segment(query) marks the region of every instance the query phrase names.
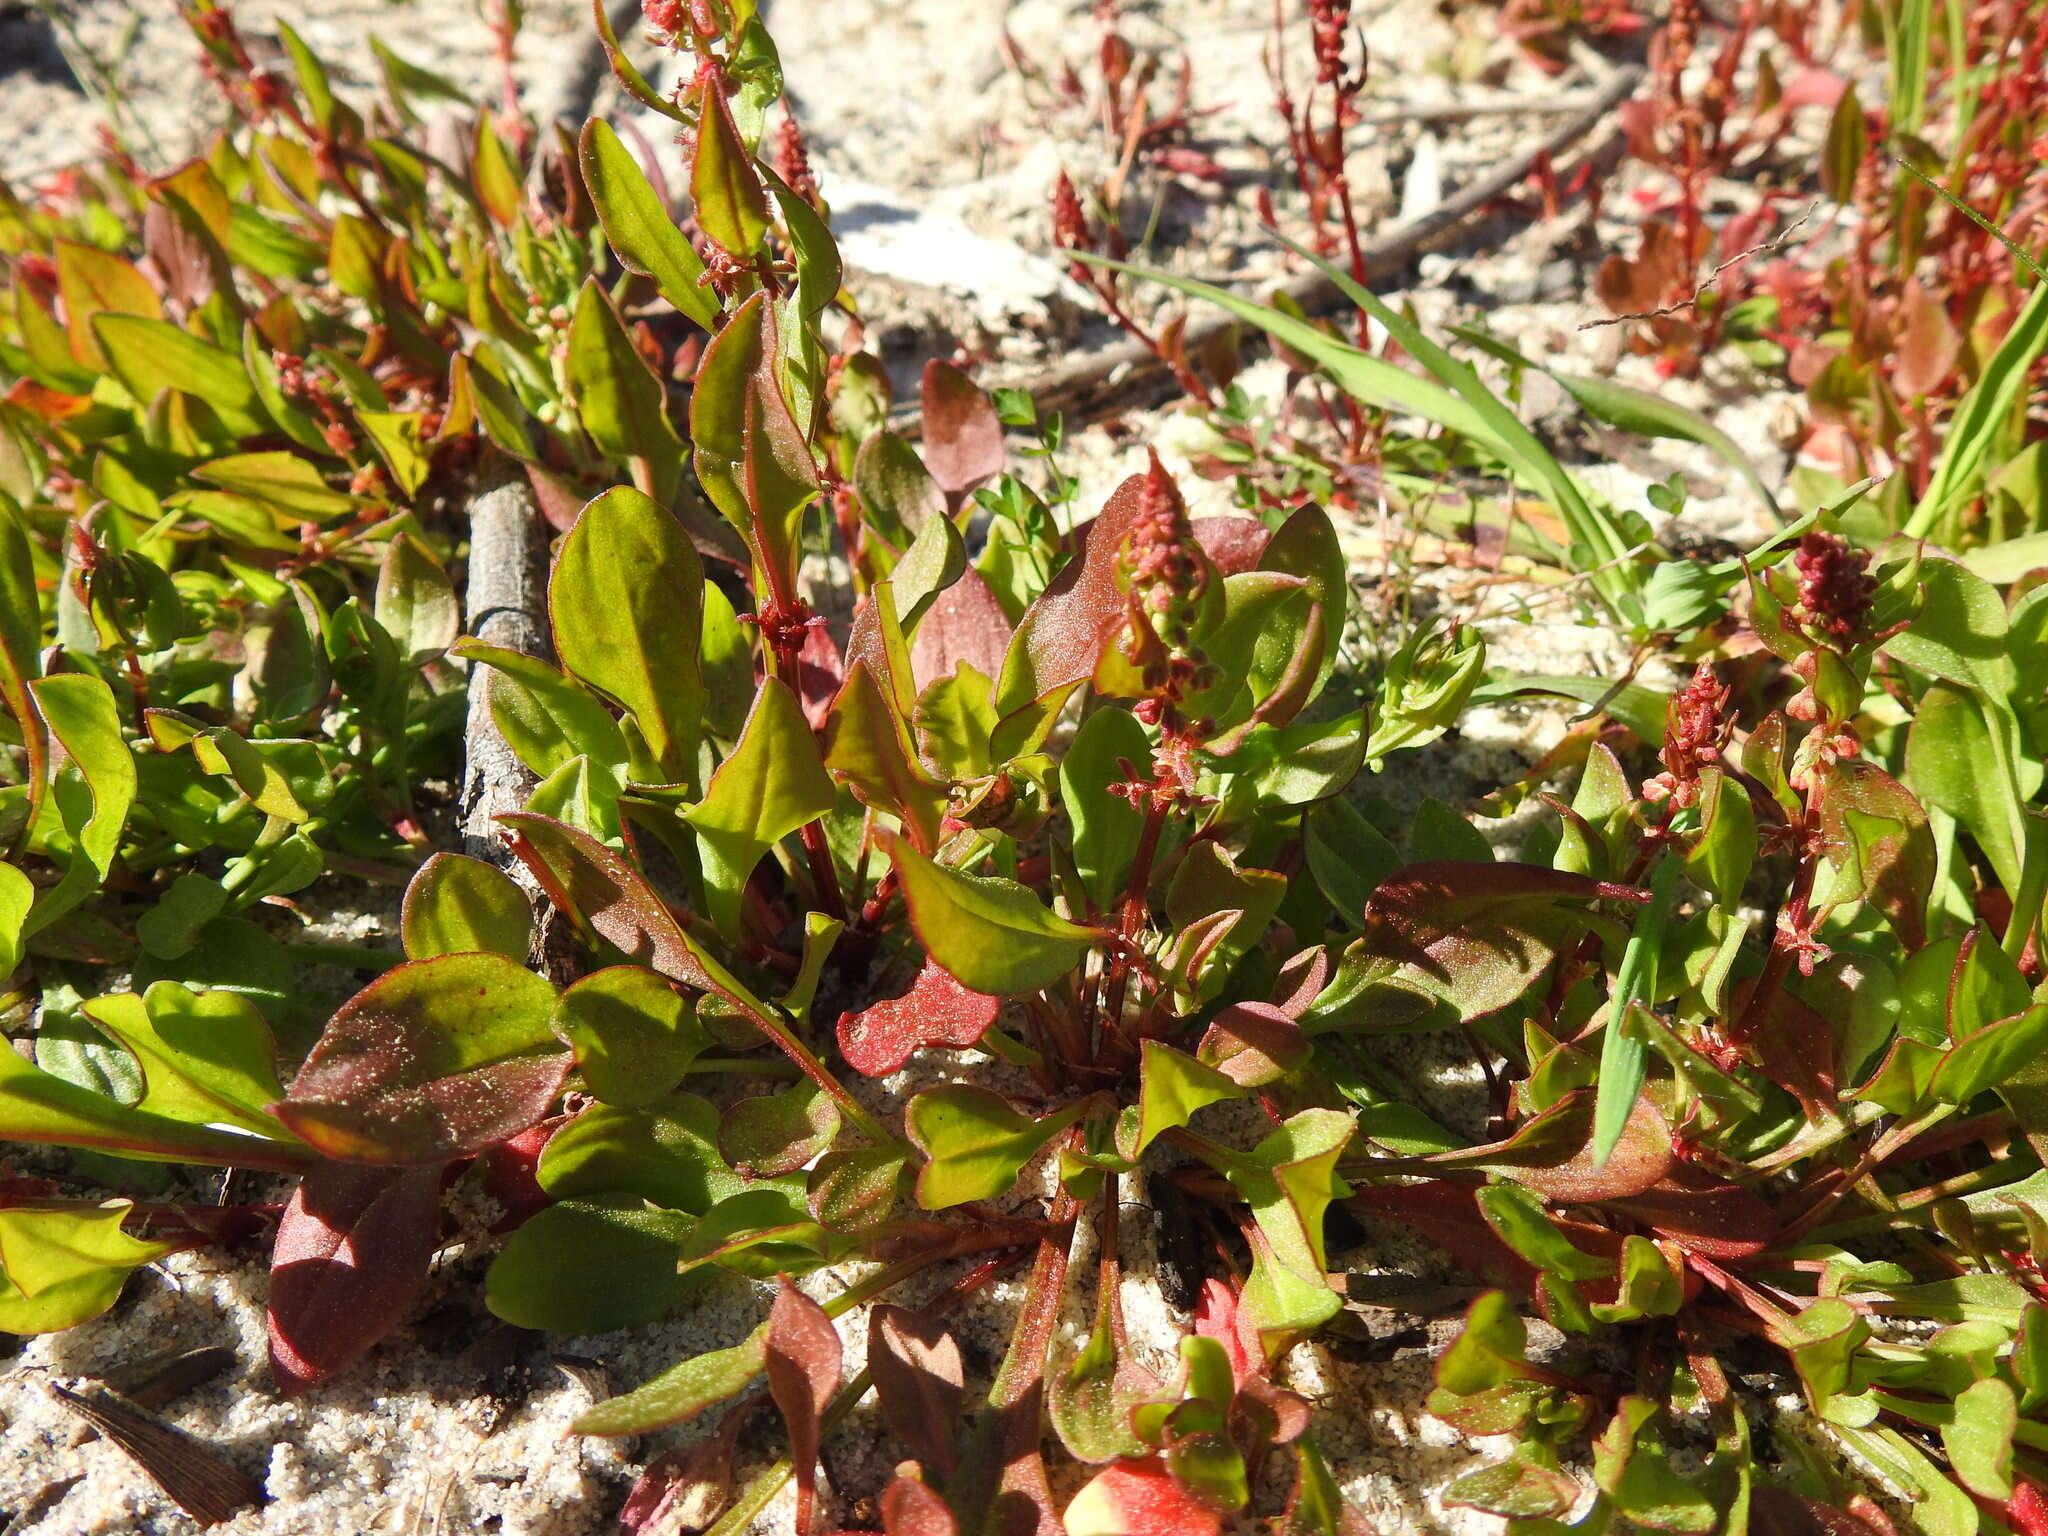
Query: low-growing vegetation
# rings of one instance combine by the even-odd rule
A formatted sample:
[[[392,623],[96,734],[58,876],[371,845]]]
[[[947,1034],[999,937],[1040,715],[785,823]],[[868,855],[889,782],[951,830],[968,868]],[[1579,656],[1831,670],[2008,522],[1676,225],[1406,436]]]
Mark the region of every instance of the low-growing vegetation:
[[[677,131],[682,195],[603,118],[575,132],[488,107],[388,52],[381,99],[351,104],[288,27],[289,74],[258,67],[223,7],[191,0],[187,16],[237,120],[201,160],[149,177],[118,154],[0,205],[0,976],[14,1049],[0,1052],[0,1329],[46,1333],[104,1313],[134,1270],[186,1246],[269,1244],[270,1371],[282,1392],[318,1392],[406,1319],[444,1249],[490,1253],[483,1304],[518,1328],[604,1334],[751,1286],[760,1326],[593,1406],[584,1435],[708,1426],[645,1470],[626,1527],[743,1533],[789,1485],[801,1534],[856,1521],[820,1479],[820,1446],[872,1395],[899,1467],[870,1507],[889,1536],[1361,1532],[1293,1362],[1419,1286],[1375,1260],[1375,1232],[1417,1233],[1474,1283],[1428,1408],[1465,1435],[1505,1437],[1442,1492],[1520,1533],[2048,1531],[2048,993],[2043,992],[2048,523],[2036,387],[2047,334],[2032,123],[2043,42],[2000,31],[2026,8],[1857,7],[1893,85],[1882,112],[1836,94],[1819,192],[1855,214],[1833,243],[1763,245],[1772,219],[1709,221],[1703,188],[1765,153],[1796,96],[1770,59],[1818,49],[1790,7],[1743,8],[1706,91],[1683,69],[1708,21],[1514,5],[1516,36],[1561,60],[1574,36],[1650,37],[1650,86],[1626,119],[1631,147],[1676,189],[1600,287],[1674,373],[1728,348],[1789,373],[1855,452],[1782,508],[1742,448],[1696,412],[1467,330],[1440,340],[1368,288],[1342,152],[1366,78],[1341,0],[1307,8],[1314,67],[1286,108],[1303,243],[1349,306],[1334,319],[1129,266],[1115,199],[1061,189],[1056,236],[1085,284],[1172,365],[1241,511],[1200,517],[1156,455],[1099,506],[1078,504],[1062,420],[939,361],[923,369],[914,439],[863,334],[764,23],[743,0],[649,0],[646,20],[687,63],[671,96],[611,49],[625,91]],[[1338,516],[1366,462],[1397,518],[1496,527],[1525,583],[1625,638],[1637,669],[1623,678],[1524,677],[1490,665],[1480,631],[1446,614],[1363,642]],[[1704,444],[1747,483],[1773,532],[1726,558],[1681,558],[1652,537],[1684,487],[1609,505],[1516,407],[1536,372],[1609,427]],[[1540,807],[1508,861],[1457,807],[1393,818],[1375,786],[1484,702],[1563,694],[1586,713],[1488,812]],[[469,508],[510,481],[554,545],[531,650],[481,640]],[[1484,1083],[1483,1136],[1419,1100],[1388,1044],[1431,1032]],[[479,729],[524,765],[524,802],[464,853],[457,793]],[[1126,47],[1087,101],[1134,146],[1181,149],[1188,101],[1150,119]],[[1163,283],[1242,328],[1197,359],[1123,305]],[[999,1294],[1015,1323],[988,1380],[970,1370],[949,1320]],[[1263,331],[1292,366],[1289,411],[1235,386],[1240,343]],[[1133,1338],[1121,1299],[1127,1269],[1158,1285],[1181,1336]],[[402,892],[396,949],[320,926]],[[1130,1205],[1157,1213],[1160,1253],[1125,1252]],[[859,1310],[867,1357],[849,1360],[835,1321]]]

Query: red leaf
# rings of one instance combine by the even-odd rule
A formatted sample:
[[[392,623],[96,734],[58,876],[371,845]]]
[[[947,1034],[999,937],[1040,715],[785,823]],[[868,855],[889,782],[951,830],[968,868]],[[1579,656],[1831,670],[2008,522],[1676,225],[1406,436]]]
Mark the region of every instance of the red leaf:
[[[651,1461],[635,1482],[620,1513],[620,1526],[627,1536],[665,1536],[669,1532],[702,1530],[714,1521],[730,1499],[733,1467],[738,1436],[757,1400],[745,1402],[723,1416],[715,1432],[693,1447],[673,1449]]]
[[[787,1424],[798,1489],[797,1536],[808,1536],[814,1525],[820,1418],[842,1381],[842,1346],[830,1319],[820,1305],[796,1289],[784,1278],[779,1279],[779,1293],[768,1318],[765,1367],[772,1399]]]
[[[1223,577],[1255,570],[1272,536],[1271,530],[1255,518],[1231,515],[1193,518],[1191,526],[1197,542]]]
[[[950,505],[957,508],[969,490],[1002,472],[1005,456],[1001,423],[990,399],[958,369],[938,358],[927,362],[920,385],[924,441],[922,456],[934,480],[946,493]]]
[[[560,1092],[574,1058],[546,1028],[555,1001],[552,985],[506,957],[482,951],[442,955],[393,967],[336,1011],[273,1114],[327,1156],[350,1162],[429,1165],[484,1151],[537,1123]]]
[[[964,1391],[964,1367],[958,1343],[937,1322],[900,1307],[882,1304],[870,1313],[868,1368],[874,1380],[884,1419],[923,1464],[932,1468],[943,1482],[951,1479],[955,1465],[954,1442]]]
[[[1718,1178],[1696,1165],[1680,1164],[1655,1188],[1624,1199],[1605,1201],[1607,1206],[1641,1220],[1663,1235],[1712,1259],[1726,1262],[1749,1258],[1769,1247],[1781,1226],[1776,1213],[1759,1195],[1740,1185]]]
[[[1331,967],[1327,951],[1319,946],[1299,952],[1282,966],[1274,988],[1276,1007],[1290,1019],[1298,1019],[1328,983]]]
[[[1467,1020],[1511,1003],[1552,961],[1557,943],[1582,929],[1581,905],[1620,891],[1585,877],[1526,864],[1437,861],[1409,864],[1381,883],[1367,901],[1359,946],[1366,954],[1401,965],[1454,1000]]]
[[[1096,518],[1072,531],[1073,556],[1027,611],[1020,626],[1037,697],[1093,676],[1104,648],[1126,617],[1126,600],[1115,579],[1117,559],[1143,504],[1146,476],[1134,474],[1117,487]]]
[[[268,1321],[272,1370],[283,1393],[295,1394],[346,1369],[397,1324],[423,1291],[439,1235],[439,1168],[386,1169],[323,1162],[302,1181],[282,1215],[273,1247]]]
[[[958,1523],[941,1498],[917,1476],[915,1464],[904,1464],[883,1493],[881,1503],[886,1536],[958,1536]]]
[[[873,1004],[863,1011],[844,1013],[837,1024],[841,1055],[855,1070],[869,1076],[883,1076],[899,1070],[915,1050],[929,1045],[962,1049],[974,1047],[997,1018],[999,999],[969,990],[929,958],[906,994]]]
[[[1255,1327],[1248,1331],[1254,1342],[1248,1350],[1246,1339],[1247,1329],[1240,1317],[1240,1298],[1226,1283],[1213,1277],[1205,1279],[1193,1314],[1194,1330],[1197,1335],[1214,1339],[1223,1346],[1232,1368],[1234,1382],[1240,1389],[1255,1375],[1260,1363],[1257,1352]]]
[[[1275,1082],[1306,1060],[1311,1048],[1300,1026],[1281,1009],[1266,1003],[1244,1002],[1229,1005],[1216,1015],[1198,1046],[1197,1058],[1242,1086],[1257,1087]]]
[[[1068,1505],[1064,1518],[1066,1536],[1218,1536],[1222,1527],[1221,1517],[1178,1485],[1159,1461],[1117,1463],[1096,1475]]]
[[[581,921],[632,959],[700,991],[718,990],[686,944],[679,924],[658,896],[625,858],[586,834],[552,818],[521,811],[496,818],[514,832],[513,849],[557,907]]]
[[[1549,1166],[1517,1166],[1513,1176],[1557,1204],[1586,1204],[1629,1198],[1654,1188],[1668,1176],[1674,1165],[1669,1124],[1648,1098],[1639,1098],[1624,1127],[1622,1137],[1605,1161],[1596,1163],[1590,1139],[1592,1105],[1590,1092],[1578,1098],[1574,1116],[1583,1116],[1585,1142],[1569,1160]]]
[[[485,1153],[482,1160],[484,1188],[505,1210],[505,1215],[490,1229],[500,1234],[514,1229],[553,1201],[537,1180],[537,1164],[550,1138],[572,1117],[559,1115],[536,1124]]]
[[[821,624],[809,628],[797,658],[797,690],[806,720],[815,731],[823,729],[833,701],[844,681],[846,668],[827,628]]]
[[[920,692],[934,681],[952,674],[963,660],[992,680],[1000,676],[1013,628],[991,588],[979,573],[970,568],[951,586],[940,593],[917,624],[911,646],[911,665],[916,688]]]
[[[1533,1290],[1538,1270],[1504,1243],[1480,1213],[1473,1188],[1441,1182],[1356,1187],[1350,1201],[1352,1208],[1366,1215],[1388,1218],[1428,1239],[1453,1256],[1475,1279],[1527,1293]]]

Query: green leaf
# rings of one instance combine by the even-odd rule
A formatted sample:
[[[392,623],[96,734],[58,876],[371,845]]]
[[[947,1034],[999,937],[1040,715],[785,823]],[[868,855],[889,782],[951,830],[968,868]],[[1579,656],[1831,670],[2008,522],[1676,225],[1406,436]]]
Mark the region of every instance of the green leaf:
[[[768,1330],[764,1324],[739,1345],[690,1356],[633,1391],[594,1406],[570,1425],[575,1433],[614,1436],[639,1434],[687,1420],[744,1392],[765,1367]]]
[[[825,767],[845,780],[864,805],[899,818],[918,849],[928,852],[938,848],[948,789],[926,771],[911,742],[908,728],[863,658],[852,661],[827,721]]]
[[[760,176],[756,173],[751,155],[741,140],[717,74],[707,75],[698,94],[699,121],[691,175],[692,192],[700,229],[729,256],[743,265],[751,262],[768,230],[767,201]]]
[[[680,483],[684,446],[668,416],[665,386],[634,344],[605,289],[594,277],[587,279],[579,295],[568,336],[567,379],[580,422],[601,451],[615,458],[636,460],[636,481],[664,505],[674,501]]]
[[[123,736],[118,709],[110,689],[96,676],[74,673],[36,679],[26,684],[36,710],[66,758],[53,775],[50,789],[68,847],[61,860],[64,870],[61,880],[42,894],[29,914],[26,930],[30,935],[42,931],[87,898],[109,874],[135,797],[138,782],[134,760]]]
[[[705,1284],[703,1273],[678,1273],[677,1262],[682,1243],[697,1223],[690,1216],[649,1204],[631,1195],[619,1194],[563,1200],[536,1213],[512,1233],[484,1276],[484,1303],[495,1316],[518,1327],[564,1333],[595,1333],[643,1325],[660,1318]]]
[[[444,852],[432,855],[408,883],[401,910],[401,938],[408,958],[421,961],[442,954],[487,951],[524,963],[532,941],[532,917],[526,893],[503,871],[479,859]]]
[[[805,1168],[830,1148],[840,1129],[840,1117],[834,1104],[812,1083],[802,1082],[773,1093],[740,1099],[726,1109],[719,1128],[719,1152],[735,1170],[745,1177],[781,1177]]]
[[[719,1111],[700,1095],[674,1094],[640,1108],[592,1104],[548,1140],[536,1172],[539,1185],[556,1199],[623,1191],[663,1207],[701,1215],[749,1186],[729,1168],[716,1147]]]
[[[496,674],[486,682],[494,722],[519,760],[541,777],[549,776],[577,756],[588,756],[593,766],[618,779],[627,766],[627,745],[615,719],[599,700],[574,680],[536,657],[471,640],[453,646],[452,655],[491,666]]]
[[[298,1135],[337,1160],[389,1164],[424,1164],[451,1160],[499,1143],[540,1120],[558,1093],[571,1061],[550,1030],[556,999],[553,985],[501,955],[473,951],[398,965],[355,996],[335,1014],[274,1112]]]
[[[1982,695],[1954,683],[1936,682],[1921,692],[1906,743],[1905,785],[1923,800],[1955,817],[1974,837],[2007,891],[2019,890],[2024,857],[2025,813],[2016,782],[2002,760],[2001,743],[2010,739],[2002,713],[1985,709]]]
[[[373,610],[377,622],[391,637],[400,657],[412,665],[442,656],[460,634],[460,606],[444,567],[415,536],[402,532],[392,537],[379,571]]]
[[[906,636],[912,634],[919,619],[944,590],[960,579],[968,567],[965,547],[957,527],[948,516],[929,517],[895,565],[890,578],[898,606],[900,627]]]
[[[1118,1129],[1118,1154],[1134,1164],[1155,1139],[1169,1128],[1187,1127],[1197,1109],[1244,1095],[1247,1090],[1231,1077],[1157,1040],[1146,1040],[1142,1047],[1139,1103],[1126,1111]]]
[[[108,313],[162,320],[163,308],[155,288],[135,266],[114,253],[72,240],[57,239],[52,246],[59,294],[62,299],[70,349],[78,364],[96,372],[109,368],[108,358],[95,337],[91,321],[99,314]],[[16,294],[25,314],[32,306],[39,315],[41,311],[24,288]]]
[[[930,683],[916,699],[913,720],[920,756],[936,773],[951,779],[974,779],[994,771],[989,746],[999,720],[992,706],[992,680],[969,663],[960,660],[952,673]]]
[[[746,882],[763,855],[782,838],[834,809],[838,795],[820,760],[813,735],[793,692],[778,678],[764,679],[735,750],[713,775],[703,800],[684,817],[697,834],[710,914],[727,938],[739,937],[741,897]]]
[[[2002,1501],[2012,1497],[2014,1436],[2020,1414],[2012,1388],[1994,1376],[1972,1382],[1955,1400],[1952,1420],[1940,1428],[1941,1440],[1958,1481],[1971,1492],[1983,1498]]]
[[[1598,1280],[1612,1276],[1616,1269],[1611,1260],[1587,1253],[1575,1246],[1551,1220],[1540,1197],[1518,1184],[1497,1183],[1478,1190],[1475,1197],[1481,1214],[1502,1242],[1539,1269],[1570,1282]]]
[[[431,450],[425,439],[425,417],[423,413],[358,409],[357,420],[383,460],[401,497],[412,498],[425,482],[431,470]]]
[[[1096,931],[1073,924],[1048,911],[1028,888],[1007,878],[975,876],[936,864],[898,839],[886,841],[909,908],[912,926],[932,959],[969,990],[992,996],[1014,996],[1047,988],[1074,969],[1097,938]]]
[[[1217,304],[1317,362],[1340,387],[1368,402],[1419,413],[1491,449],[1522,482],[1545,493],[1557,508],[1578,550],[1574,566],[1590,573],[1591,584],[1621,620],[1633,624],[1641,614],[1635,574],[1628,566],[1632,545],[1610,516],[1591,505],[1560,463],[1503,401],[1492,393],[1469,364],[1453,357],[1404,315],[1390,307],[1337,266],[1281,236],[1282,241],[1323,271],[1347,296],[1377,322],[1446,389],[1434,388],[1375,357],[1336,341],[1310,325],[1207,284],[1135,268],[1083,253],[1080,259],[1135,274]]]
[[[0,1050],[0,1138],[29,1143],[49,1143],[118,1153],[143,1159],[294,1171],[313,1161],[310,1153],[297,1146],[182,1122],[118,1104],[101,1094],[74,1085],[28,1063],[12,1050]]]
[[[1604,1433],[1593,1441],[1594,1480],[1622,1512],[1639,1525],[1684,1536],[1702,1536],[1716,1528],[1720,1515],[1694,1478],[1680,1473],[1670,1462],[1662,1446],[1662,1407],[1646,1397],[1625,1397]]]
[[[1299,1278],[1323,1285],[1327,1265],[1322,1229],[1329,1204],[1351,1192],[1349,1186],[1335,1170],[1353,1135],[1352,1118],[1334,1109],[1307,1109],[1294,1114],[1225,1172],[1249,1205],[1256,1222],[1279,1263]]]
[[[238,437],[256,436],[265,431],[268,419],[241,359],[164,320],[104,312],[93,318],[93,331],[120,383],[139,401],[147,404],[166,388],[190,395],[210,405],[229,434]]]
[[[194,992],[174,982],[159,981],[141,995],[131,992],[99,997],[83,1005],[86,1017],[130,1052],[142,1070],[145,1087],[137,1108],[142,1112],[199,1125],[234,1125],[271,1139],[282,1139],[280,1126],[268,1107],[282,1096],[276,1068],[276,1047],[267,1024],[249,1001],[229,991]]]
[[[1215,941],[1192,988],[1195,999],[1207,1001],[1223,989],[1238,962],[1266,937],[1266,931],[1286,894],[1287,878],[1275,871],[1239,867],[1218,841],[1206,839],[1191,844],[1181,859],[1168,886],[1166,904],[1167,920],[1174,930],[1185,931],[1204,918],[1231,911],[1240,914]]]
[[[176,1249],[176,1243],[137,1240],[120,1229],[133,1204],[121,1199],[95,1208],[0,1210],[0,1329],[17,1335],[61,1331],[101,1314],[114,1304],[131,1271]]]
[[[230,728],[218,727],[204,730],[192,737],[191,748],[196,763],[206,774],[229,778],[254,807],[267,816],[295,824],[310,820],[312,814],[300,800],[288,775],[271,755]]]
[[[613,966],[584,977],[561,993],[554,1029],[572,1045],[585,1086],[601,1101],[622,1106],[647,1106],[666,1096],[680,1083],[691,1062],[711,1043],[690,999],[655,971],[639,966]]]
[[[315,466],[305,458],[284,449],[220,457],[194,467],[193,476],[228,491],[256,498],[274,507],[323,522],[350,512],[358,504],[355,496],[331,488]]]
[[[1085,1100],[1038,1121],[1014,1110],[995,1092],[963,1084],[951,1084],[917,1093],[905,1110],[905,1127],[912,1141],[928,1160],[916,1175],[917,1202],[927,1210],[946,1209],[969,1201],[993,1199],[1009,1191],[1022,1168],[1047,1142],[1087,1110]]]
[[[585,125],[580,140],[579,163],[609,243],[627,270],[652,277],[660,293],[672,306],[707,331],[717,331],[720,314],[716,298],[703,283],[705,264],[668,214],[640,166],[605,119],[593,117]]]
[[[23,938],[27,920],[35,895],[35,887],[27,875],[10,863],[0,862],[0,980],[10,976],[20,963],[25,952]]]
[[[511,153],[495,130],[493,114],[485,109],[476,119],[469,166],[471,185],[478,201],[496,224],[507,230],[519,222],[523,198],[520,181]]]
[[[1339,796],[1316,803],[1302,821],[1302,842],[1310,871],[1326,900],[1351,929],[1358,928],[1373,890],[1400,867],[1401,857],[1387,838],[1347,801]]]
[[[588,503],[564,540],[550,580],[549,602],[557,654],[567,671],[629,710],[665,784],[693,778],[706,696],[699,665],[705,581],[701,562],[685,531],[672,515],[640,492],[620,486]]]
[[[758,293],[744,303],[706,349],[691,396],[690,423],[696,473],[707,495],[739,532],[776,592],[794,590],[797,540],[802,511],[819,489],[816,465],[778,377],[779,329],[764,296]]]
[[[1962,1037],[1940,1060],[1927,1089],[1936,1100],[1957,1105],[1967,1104],[1979,1094],[2010,1081],[2020,1069],[2034,1061],[2048,1044],[2048,1004],[2037,1004],[2023,1012],[1990,1024]]]
[[[1718,767],[1709,767],[1700,774],[1700,811],[1702,823],[1698,840],[1685,857],[1687,873],[1714,894],[1724,906],[1737,906],[1756,852],[1755,816],[1746,788]]]
[[[1123,762],[1142,773],[1150,768],[1152,747],[1145,730],[1127,709],[1103,706],[1083,720],[1062,758],[1060,772],[1061,799],[1073,827],[1072,844],[1073,859],[1096,911],[1109,911],[1121,897],[1141,836],[1144,817],[1129,798],[1110,793],[1110,786],[1124,782]]]

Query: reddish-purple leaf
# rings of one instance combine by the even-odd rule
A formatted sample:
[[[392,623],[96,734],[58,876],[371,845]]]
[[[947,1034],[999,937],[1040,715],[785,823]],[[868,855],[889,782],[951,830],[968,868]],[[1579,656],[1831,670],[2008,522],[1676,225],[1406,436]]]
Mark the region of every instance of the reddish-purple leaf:
[[[590,928],[629,957],[693,988],[710,992],[717,989],[687,945],[680,924],[629,861],[585,833],[551,818],[521,811],[496,818],[514,832],[513,849],[556,906]]]
[[[1851,889],[1884,913],[1908,951],[1925,943],[1924,915],[1936,872],[1937,855],[1926,812],[1916,797],[1883,770],[1859,758],[1836,761],[1824,774],[1820,807],[1821,833],[1826,858],[1851,876]]]
[[[1695,1164],[1678,1164],[1653,1190],[1603,1203],[1652,1227],[1656,1232],[1712,1259],[1728,1262],[1749,1258],[1769,1247],[1781,1226],[1776,1212],[1756,1192],[1716,1176]]]
[[[779,1293],[768,1318],[765,1365],[770,1393],[787,1426],[798,1491],[797,1536],[807,1536],[813,1530],[821,1416],[842,1381],[842,1345],[830,1319],[820,1305],[793,1287],[785,1277],[779,1280]]]
[[[1351,1208],[1366,1215],[1385,1218],[1415,1232],[1444,1249],[1477,1279],[1527,1293],[1533,1289],[1538,1270],[1503,1242],[1481,1214],[1472,1187],[1435,1181],[1424,1184],[1356,1186],[1350,1200]]]
[[[1275,1006],[1290,1019],[1298,1019],[1328,983],[1331,968],[1327,950],[1318,946],[1298,953],[1282,966],[1274,987]]]
[[[1561,1118],[1569,1117],[1581,1146],[1570,1159],[1547,1166],[1517,1161],[1513,1177],[1558,1204],[1587,1204],[1629,1198],[1656,1187],[1672,1170],[1671,1132],[1668,1122],[1647,1097],[1639,1098],[1614,1149],[1604,1161],[1595,1158],[1591,1142],[1592,1098],[1590,1092],[1574,1095],[1569,1108],[1560,1104]]]
[[[468,951],[405,964],[387,972],[338,1010],[273,1113],[300,1137],[331,1158],[355,1162],[421,1165],[446,1162],[501,1143],[538,1122],[559,1094],[573,1058],[550,1030],[556,995],[551,984],[503,955]]]
[[[1312,1049],[1299,1025],[1278,1007],[1257,1001],[1232,1004],[1216,1014],[1198,1047],[1197,1060],[1216,1069],[1243,1087],[1258,1087],[1275,1082],[1306,1060]]]
[[[991,400],[958,369],[937,358],[927,362],[920,385],[924,442],[922,457],[934,480],[946,493],[949,505],[957,508],[971,489],[1001,473],[1006,459],[1001,424]]]
[[[1213,563],[1219,574],[1227,577],[1256,569],[1272,536],[1271,530],[1255,518],[1239,516],[1209,516],[1191,519],[1191,527],[1197,542]]]
[[[1159,1459],[1118,1463],[1099,1473],[1069,1502],[1064,1519],[1065,1536],[1218,1536],[1222,1528],[1221,1516],[1178,1484]]]
[[[832,701],[844,683],[846,668],[837,646],[825,625],[815,625],[807,631],[797,659],[797,689],[806,719],[814,730],[822,730],[828,717]]]
[[[626,1536],[666,1536],[669,1532],[702,1530],[712,1524],[730,1500],[736,1440],[758,1398],[742,1403],[723,1416],[716,1431],[695,1446],[669,1451],[648,1464],[633,1486],[620,1513],[620,1525]]]
[[[1411,863],[1381,883],[1367,901],[1359,949],[1408,973],[1426,988],[1452,1000],[1468,1020],[1511,1003],[1552,961],[1558,944],[1584,928],[1584,904],[1621,891],[1583,876],[1525,864],[1454,861]]]
[[[883,1076],[897,1071],[917,1048],[932,1046],[965,1049],[976,1045],[996,1019],[1001,1002],[996,998],[969,990],[929,958],[908,992],[899,997],[882,1000],[859,1012],[843,1014],[837,1027],[841,1054],[855,1070],[869,1076]]]
[[[885,1536],[958,1536],[958,1523],[942,1499],[917,1474],[916,1465],[907,1463],[898,1468],[896,1476],[883,1492],[881,1504]]]
[[[1896,1536],[1896,1530],[1873,1505],[1861,1514],[1823,1503],[1760,1482],[1754,1490],[1750,1526],[1751,1536]]]
[[[951,675],[963,660],[992,680],[1001,674],[1013,627],[991,588],[978,572],[970,568],[953,584],[938,594],[917,624],[911,646],[911,668],[918,692],[941,678]]]
[[[299,1392],[348,1368],[399,1322],[424,1289],[439,1233],[439,1168],[382,1169],[327,1163],[317,1166],[299,1185],[281,1218],[273,1246],[268,1320],[272,1373],[286,1395]]]
[[[1126,617],[1126,598],[1114,578],[1119,554],[1140,511],[1147,477],[1134,474],[1117,488],[1096,518],[1072,531],[1073,556],[1026,612],[1018,628],[1025,666],[1019,677],[1000,676],[998,709],[1006,711],[1093,676],[1103,649]]]
[[[868,1362],[885,1420],[924,1465],[934,1470],[942,1482],[950,1482],[955,1464],[954,1443],[964,1392],[964,1367],[957,1341],[936,1322],[901,1307],[883,1304],[870,1313]]]
[[[505,1214],[492,1228],[493,1232],[510,1232],[553,1201],[537,1180],[537,1166],[548,1140],[572,1118],[566,1114],[553,1117],[532,1126],[483,1154],[482,1165],[485,1191],[504,1208]]]

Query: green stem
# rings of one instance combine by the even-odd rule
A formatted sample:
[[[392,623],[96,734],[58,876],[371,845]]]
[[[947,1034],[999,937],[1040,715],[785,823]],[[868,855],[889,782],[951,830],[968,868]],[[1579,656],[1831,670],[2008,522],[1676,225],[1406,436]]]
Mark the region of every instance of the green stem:
[[[692,1061],[688,1071],[694,1074],[719,1074],[768,1079],[786,1079],[804,1076],[795,1063],[748,1058],[700,1056]]]

